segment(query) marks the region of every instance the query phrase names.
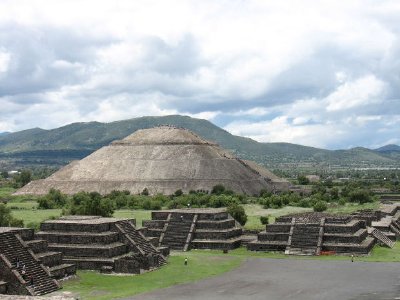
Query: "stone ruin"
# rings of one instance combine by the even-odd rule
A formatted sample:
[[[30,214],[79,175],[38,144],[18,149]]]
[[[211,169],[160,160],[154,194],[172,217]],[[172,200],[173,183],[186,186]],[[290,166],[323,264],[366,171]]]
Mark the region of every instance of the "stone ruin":
[[[0,227],[0,294],[41,295],[55,291],[62,286],[55,280],[76,274],[76,268],[83,269],[97,270],[108,273],[130,273],[137,274],[157,268],[166,263],[166,258],[169,254],[169,249],[165,247],[158,248],[135,227],[135,220],[125,219],[105,218],[94,216],[71,216],[43,222],[40,227],[40,231],[34,234],[33,229],[28,229]],[[30,282],[30,276],[34,277],[33,286]],[[25,275],[23,275],[23,265],[25,265]]]
[[[280,191],[289,189],[289,182],[278,177],[268,170],[250,161],[241,160],[212,142],[206,141],[189,130],[168,126],[160,126],[155,128],[139,130],[120,141],[115,141],[79,161],[72,162],[44,180],[33,181],[18,190],[15,194],[46,194],[52,188],[58,189],[67,194],[73,194],[79,191],[96,192],[107,194],[114,190],[127,190],[134,194],[140,193],[146,188],[150,194],[162,193],[169,196],[179,189],[186,193],[192,190],[211,191],[214,185],[221,184],[235,192],[253,195],[258,193],[263,189]]]
[[[22,228],[0,227],[0,294],[13,294],[37,296],[58,290],[60,286],[56,279],[58,279],[75,274],[76,270],[76,266],[72,264],[63,262],[63,256],[61,252],[52,251],[48,246],[47,240],[35,239],[33,229]],[[30,281],[31,275],[33,278],[33,286]]]
[[[227,250],[236,248],[241,245],[241,239],[242,229],[238,223],[227,213],[226,209],[185,209],[154,211],[152,213],[152,220],[144,220],[143,225],[146,236],[155,238],[158,246],[165,246],[175,250],[186,251],[192,249],[216,249]]]
[[[131,273],[139,274],[145,270],[149,270],[157,268],[166,263],[166,256],[170,253],[168,248],[158,248],[149,241],[135,225],[135,220],[127,219],[106,218],[93,216],[70,216],[55,220],[49,220],[41,223],[40,231],[36,233],[36,236],[47,241],[50,250],[62,252],[64,256],[63,262],[74,264],[80,269],[99,270],[104,272]]]
[[[389,247],[394,247],[394,242],[400,235],[400,204],[393,205],[384,205],[379,211],[365,210],[354,213],[351,215],[332,215],[324,213],[312,213],[296,214],[277,218],[275,223],[266,226],[266,230],[258,234],[258,239],[247,244],[248,250],[255,251],[281,251],[287,254],[304,255],[339,254],[369,254],[376,242]]]

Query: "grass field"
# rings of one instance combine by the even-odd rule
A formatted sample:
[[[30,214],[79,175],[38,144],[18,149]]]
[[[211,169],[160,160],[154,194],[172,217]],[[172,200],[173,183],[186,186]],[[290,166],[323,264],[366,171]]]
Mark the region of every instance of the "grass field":
[[[261,205],[255,204],[248,204],[243,206],[248,217],[248,221],[246,223],[244,227],[245,229],[254,230],[261,230],[265,228],[265,225],[261,224],[260,220],[260,216],[269,216],[269,223],[273,223],[277,217],[293,213],[298,213],[312,211],[312,209],[310,208],[294,207],[288,206],[278,209],[264,209]]]
[[[135,210],[123,209],[121,210],[117,210],[115,211],[113,216],[117,218],[132,218],[136,219],[136,225],[138,228],[142,227],[142,220],[151,220],[151,211],[149,210]]]
[[[63,291],[70,292],[81,299],[112,299],[130,296],[166,287],[195,281],[227,272],[236,268],[249,257],[260,258],[289,259],[336,260],[350,260],[349,256],[289,256],[281,253],[265,252],[251,252],[242,247],[231,251],[227,254],[223,254],[217,250],[192,250],[189,252],[173,252],[169,259],[169,263],[158,270],[140,275],[104,275],[97,272],[89,271],[78,271],[78,278],[65,282]],[[396,246],[392,249],[376,246],[369,256],[354,257],[356,261],[371,262],[400,262],[400,243],[396,243]],[[189,263],[187,267],[183,266],[184,257],[188,257]]]
[[[158,270],[146,273],[139,276],[135,275],[115,276],[117,275],[103,275],[97,272],[89,271],[78,271],[79,278],[64,283],[64,291],[68,291],[79,297],[79,299],[111,299],[125,297],[146,292],[157,289],[183,283],[191,282],[226,272],[238,267],[245,258],[240,256],[222,255],[221,252],[212,254],[192,253],[193,252],[181,253],[174,253],[169,257],[167,265],[162,267]],[[188,265],[184,267],[184,257],[188,257]]]

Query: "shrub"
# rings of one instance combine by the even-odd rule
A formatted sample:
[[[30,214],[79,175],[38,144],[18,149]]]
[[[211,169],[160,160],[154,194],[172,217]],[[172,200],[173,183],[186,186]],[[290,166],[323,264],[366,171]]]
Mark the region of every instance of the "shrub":
[[[16,219],[12,216],[11,211],[12,210],[5,205],[6,204],[0,203],[0,226],[22,227],[23,227],[23,221],[18,219]]]
[[[212,189],[211,193],[213,194],[220,195],[224,193],[225,189],[225,188],[222,184],[219,184],[215,185]]]
[[[260,220],[261,224],[265,225],[269,224],[269,216],[260,216]]]
[[[277,209],[277,208],[281,208],[283,204],[281,199],[280,196],[276,195],[273,195],[271,198],[271,207]]]
[[[67,202],[67,196],[64,194],[60,192],[62,191],[52,188],[51,188],[47,194],[37,200],[38,202],[38,208],[42,209],[46,209],[61,208],[65,206]]]
[[[339,205],[340,205],[344,206],[346,203],[347,202],[345,198],[340,198],[339,202],[338,200]]]
[[[179,189],[175,191],[174,196],[177,197],[182,196],[183,195],[183,191],[180,189]]]
[[[75,215],[95,215],[99,216],[108,217],[112,216],[114,210],[114,206],[111,199],[107,198],[103,198],[99,193],[95,192],[88,193],[86,192],[79,192],[73,196],[72,200],[70,203],[69,211],[65,211],[65,213]]]
[[[227,212],[238,222],[243,226],[247,221],[247,216],[243,207],[235,203],[233,203],[227,208]]]
[[[361,204],[374,201],[369,192],[369,191],[362,189],[358,189],[351,192],[350,191],[349,197],[349,201],[352,202],[357,202]]]
[[[316,212],[322,212],[326,210],[327,208],[327,203],[324,201],[318,201],[314,204],[313,209]]]
[[[310,182],[308,178],[307,177],[303,175],[299,175],[297,178],[299,184],[302,185],[308,185]]]
[[[143,195],[148,196],[149,194],[149,192],[147,188],[144,188],[142,192],[141,191],[141,195]]]

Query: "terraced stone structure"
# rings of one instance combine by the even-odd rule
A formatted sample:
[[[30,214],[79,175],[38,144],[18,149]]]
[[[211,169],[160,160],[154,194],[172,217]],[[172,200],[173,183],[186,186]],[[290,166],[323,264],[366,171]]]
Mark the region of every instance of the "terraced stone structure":
[[[241,240],[242,229],[238,223],[227,213],[226,209],[180,209],[176,210],[152,211],[152,220],[145,220],[142,222],[145,229],[146,236],[156,238],[159,246],[165,246],[175,250],[186,251],[192,249],[218,249],[227,250],[236,248],[240,246]]]
[[[138,274],[147,270],[157,268],[166,263],[166,256],[170,251],[165,248],[160,249],[154,246],[135,226],[135,220],[127,219],[105,218],[94,216],[70,216],[55,220],[51,220],[43,222],[40,227],[40,231],[36,233],[36,237],[40,237],[48,242],[48,248],[53,251],[58,251],[63,253],[63,263],[74,264],[80,269],[99,270],[105,272],[128,273],[134,273]]]
[[[248,250],[255,251],[281,251],[287,254],[304,255],[319,255],[324,253],[337,254],[368,254],[371,250],[375,243],[375,238],[369,236],[365,220],[354,219],[350,216],[337,216],[320,213],[307,213],[281,217],[277,219],[275,223],[266,226],[266,230],[258,234],[258,240],[251,242],[247,245]]]
[[[150,194],[162,193],[169,195],[180,189],[187,194],[191,190],[211,191],[216,184],[222,184],[226,187],[238,193],[251,194],[257,194],[263,189],[280,191],[289,189],[289,182],[278,177],[266,169],[252,162],[241,160],[212,142],[206,141],[189,130],[168,126],[160,126],[155,128],[139,130],[122,140],[112,142],[109,146],[105,146],[83,159],[71,163],[44,180],[33,181],[17,191],[16,194],[47,194],[51,188],[58,189],[67,194],[72,194],[82,191],[91,192],[95,191],[101,194],[107,194],[114,190],[127,190],[134,194],[138,194],[146,188]]]
[[[20,228],[0,227],[0,294],[6,294],[29,295],[33,296],[42,295],[57,290],[61,287],[56,280],[66,276],[74,275],[76,271],[75,265],[62,262],[62,252],[49,251],[47,242],[45,240],[35,239],[33,229]]]

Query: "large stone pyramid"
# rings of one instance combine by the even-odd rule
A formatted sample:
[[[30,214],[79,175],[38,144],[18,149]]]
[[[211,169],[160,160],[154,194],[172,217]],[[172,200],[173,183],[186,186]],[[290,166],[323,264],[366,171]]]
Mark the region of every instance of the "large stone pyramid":
[[[127,190],[135,194],[140,193],[146,187],[151,194],[171,194],[180,189],[185,192],[192,190],[203,190],[210,191],[215,184],[220,184],[239,193],[251,194],[258,194],[261,189],[278,190],[286,190],[289,186],[288,182],[279,178],[266,169],[252,162],[240,160],[214,143],[204,140],[189,130],[168,126],[160,126],[155,128],[139,130],[125,138],[114,142],[96,151],[82,160],[73,162],[58,171],[46,179],[34,181],[18,190],[16,194],[46,194],[50,188],[56,188],[67,194],[73,194],[80,191],[96,191],[104,195],[114,190]]]

